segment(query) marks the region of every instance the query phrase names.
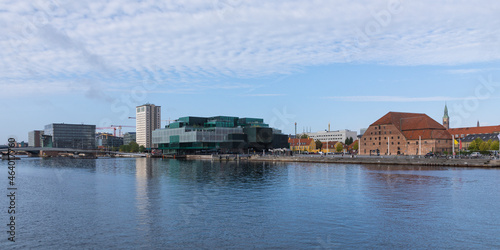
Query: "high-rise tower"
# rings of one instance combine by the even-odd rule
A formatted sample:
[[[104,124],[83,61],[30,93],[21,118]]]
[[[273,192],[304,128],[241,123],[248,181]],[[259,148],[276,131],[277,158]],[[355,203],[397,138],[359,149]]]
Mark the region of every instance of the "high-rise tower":
[[[161,127],[161,106],[156,106],[153,104],[144,104],[136,107],[136,141],[139,146],[143,146],[146,148],[151,148],[155,146],[152,143],[152,131]]]
[[[443,126],[447,129],[449,129],[449,119],[447,105],[445,104],[444,112],[443,121]]]

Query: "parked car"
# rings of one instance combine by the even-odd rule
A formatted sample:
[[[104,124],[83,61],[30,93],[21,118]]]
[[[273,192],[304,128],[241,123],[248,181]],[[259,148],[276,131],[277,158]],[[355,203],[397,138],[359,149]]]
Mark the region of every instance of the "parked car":
[[[431,152],[430,152],[426,154],[425,157],[426,158],[430,158],[435,157],[435,154]]]
[[[472,153],[471,153],[470,157],[473,158],[478,158],[482,156],[479,152],[474,152]]]

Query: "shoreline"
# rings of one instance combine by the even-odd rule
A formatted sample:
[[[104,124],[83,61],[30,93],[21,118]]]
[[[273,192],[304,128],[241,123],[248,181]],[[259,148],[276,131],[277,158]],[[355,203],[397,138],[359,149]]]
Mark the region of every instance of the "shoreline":
[[[434,166],[457,167],[470,167],[493,168],[500,168],[500,160],[484,159],[457,159],[435,158],[418,158],[417,156],[413,157],[369,157],[321,157],[299,156],[254,156],[247,160],[249,161],[264,162],[294,162],[317,163],[326,163],[349,164],[362,164],[385,165],[402,165],[425,166]]]

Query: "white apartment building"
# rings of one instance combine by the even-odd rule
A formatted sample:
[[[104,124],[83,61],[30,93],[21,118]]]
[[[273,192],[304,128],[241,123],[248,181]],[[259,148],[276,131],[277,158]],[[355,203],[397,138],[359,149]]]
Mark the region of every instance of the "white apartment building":
[[[346,130],[330,131],[323,131],[312,133],[306,133],[309,137],[310,138],[314,140],[319,140],[323,142],[330,141],[338,141],[344,143],[346,139],[352,137],[354,142],[357,138],[357,133],[356,131],[352,131],[345,129]]]
[[[152,144],[152,131],[161,127],[161,106],[156,106],[153,104],[144,104],[146,105],[136,106],[136,141],[139,146],[143,146],[146,148],[151,148],[156,146]]]

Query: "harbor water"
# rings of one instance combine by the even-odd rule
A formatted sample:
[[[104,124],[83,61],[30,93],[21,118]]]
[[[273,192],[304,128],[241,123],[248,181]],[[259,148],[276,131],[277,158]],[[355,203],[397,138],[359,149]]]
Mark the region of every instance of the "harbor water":
[[[0,249],[104,249],[113,248],[182,249],[271,248],[275,249],[394,248],[459,248],[496,249],[500,247],[500,169],[434,167],[324,164],[193,161],[170,159],[128,158],[74,159],[55,158],[51,159],[23,158],[16,161],[16,229],[15,242],[8,241],[8,227],[9,185],[7,161],[1,161],[0,180],[3,194],[0,200],[0,221],[4,228],[0,244]]]

